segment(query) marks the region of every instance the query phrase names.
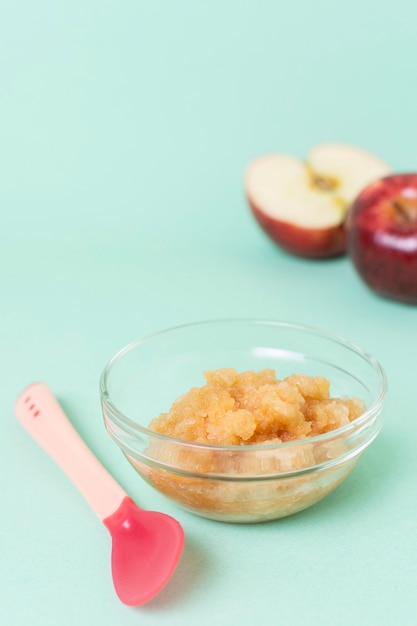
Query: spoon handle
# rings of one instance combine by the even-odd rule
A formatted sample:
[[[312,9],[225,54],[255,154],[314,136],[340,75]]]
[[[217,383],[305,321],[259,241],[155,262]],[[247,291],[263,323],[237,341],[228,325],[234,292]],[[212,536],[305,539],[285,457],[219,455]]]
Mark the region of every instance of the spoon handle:
[[[35,441],[41,446],[66,474],[82,494],[101,521],[116,511],[127,494],[97,459],[71,424],[60,405],[46,384],[38,382],[27,387],[17,398],[15,406],[15,413],[18,420]]]

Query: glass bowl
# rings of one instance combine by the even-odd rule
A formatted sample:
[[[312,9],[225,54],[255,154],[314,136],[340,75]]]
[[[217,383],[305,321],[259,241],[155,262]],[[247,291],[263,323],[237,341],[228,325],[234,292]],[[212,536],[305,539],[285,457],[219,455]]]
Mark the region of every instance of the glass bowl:
[[[172,328],[138,340],[118,352],[105,367],[100,380],[100,391],[104,420],[108,433],[140,476],[156,489],[180,506],[195,514],[218,521],[241,523],[269,521],[296,513],[314,504],[332,491],[347,477],[381,429],[383,408],[386,395],[386,378],[382,368],[375,358],[362,349],[343,338],[312,327],[280,321],[236,319],[200,322]],[[203,371],[222,368],[234,368],[240,371],[273,368],[279,379],[295,374],[325,377],[331,381],[331,397],[360,397],[367,408],[359,418],[338,429],[313,437],[277,444],[226,446],[201,445],[172,438],[149,430],[148,426],[152,419],[169,410],[174,400],[192,388],[204,384]]]

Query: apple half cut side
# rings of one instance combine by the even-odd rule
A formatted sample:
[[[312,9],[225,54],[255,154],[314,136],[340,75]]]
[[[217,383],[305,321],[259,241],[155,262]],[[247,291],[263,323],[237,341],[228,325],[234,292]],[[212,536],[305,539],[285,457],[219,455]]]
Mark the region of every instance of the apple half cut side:
[[[347,222],[348,253],[359,275],[367,285],[379,295],[410,304],[417,304],[417,173],[399,173],[384,177],[368,185],[357,197],[351,208]]]
[[[312,149],[305,162],[284,154],[273,153],[262,156],[252,161],[246,170],[244,182],[245,193],[254,217],[265,232],[276,244],[291,253],[310,258],[324,258],[337,256],[346,253],[346,233],[345,224],[346,216],[352,202],[363,188],[373,181],[390,173],[388,165],[375,156],[359,148],[342,144],[321,144]]]

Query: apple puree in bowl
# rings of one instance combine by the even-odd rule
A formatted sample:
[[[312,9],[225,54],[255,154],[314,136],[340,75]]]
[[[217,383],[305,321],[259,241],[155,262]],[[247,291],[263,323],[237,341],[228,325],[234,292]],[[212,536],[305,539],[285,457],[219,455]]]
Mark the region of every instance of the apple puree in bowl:
[[[324,497],[343,481],[356,464],[360,455],[351,455],[343,437],[336,435],[323,443],[311,438],[337,429],[357,419],[365,410],[365,404],[358,398],[335,398],[330,396],[330,383],[326,378],[295,374],[278,381],[273,369],[239,373],[234,369],[220,369],[205,372],[206,383],[201,387],[194,387],[175,401],[169,411],[152,420],[149,429],[170,438],[150,437],[147,453],[148,463],[125,452],[129,461],[144,478],[166,496],[195,514],[216,520],[241,523],[265,521],[291,515],[308,507]]]
[[[216,320],[179,326],[133,342],[110,360],[102,374],[100,388],[105,425],[110,435],[142,479],[177,505],[199,516],[224,522],[249,523],[279,519],[306,509],[328,495],[349,475],[381,430],[387,380],[381,367],[374,357],[342,337],[299,324],[262,320]],[[195,378],[205,372],[205,379]]]
[[[363,402],[357,398],[347,399],[330,397],[330,383],[326,378],[295,374],[278,381],[274,369],[265,369],[259,372],[249,371],[238,373],[236,369],[227,368],[205,372],[206,384],[201,387],[194,387],[175,401],[168,413],[164,413],[152,421],[149,428],[154,431],[178,439],[195,443],[219,446],[232,446],[266,444],[276,444],[303,439],[325,433],[343,426],[359,417],[365,409]]]

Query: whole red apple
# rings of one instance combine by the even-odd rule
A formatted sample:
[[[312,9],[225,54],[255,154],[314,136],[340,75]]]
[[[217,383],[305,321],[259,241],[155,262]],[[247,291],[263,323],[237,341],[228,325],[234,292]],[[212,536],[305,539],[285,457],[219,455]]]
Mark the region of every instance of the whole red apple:
[[[327,258],[346,253],[345,218],[351,203],[357,195],[367,184],[389,173],[389,167],[376,156],[357,147],[343,144],[321,144],[311,150],[305,162],[285,154],[273,153],[259,157],[251,162],[246,171],[244,184],[249,205],[256,220],[269,237],[282,248],[294,254],[311,258]]]
[[[367,186],[358,196],[351,207],[347,221],[347,240],[348,252],[359,274],[367,285],[380,295],[409,303],[417,304],[417,173],[405,173],[386,176]]]

